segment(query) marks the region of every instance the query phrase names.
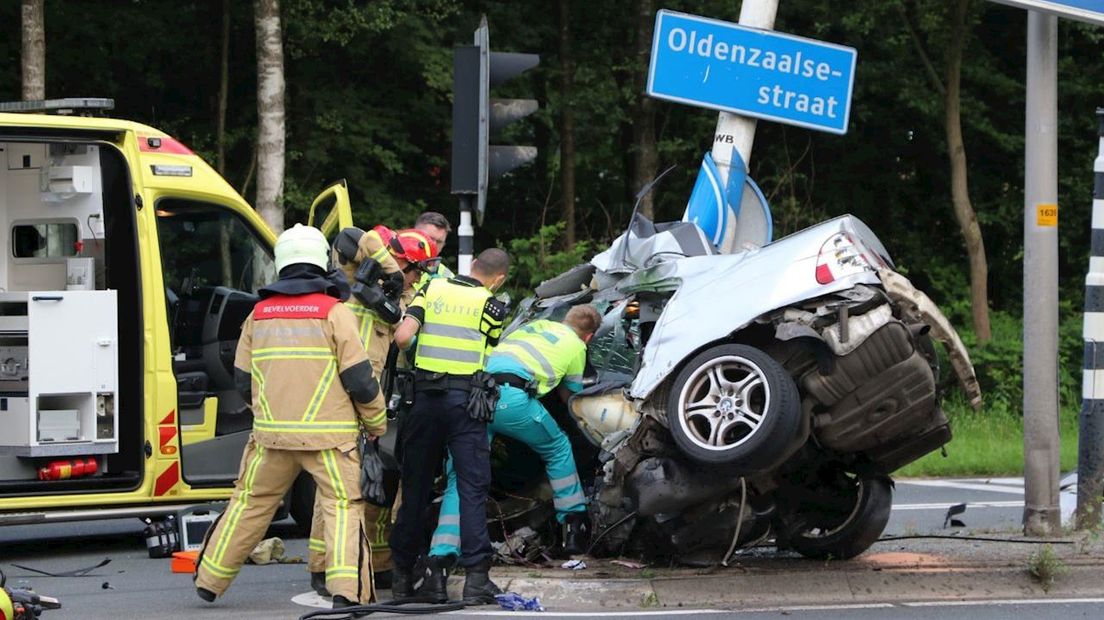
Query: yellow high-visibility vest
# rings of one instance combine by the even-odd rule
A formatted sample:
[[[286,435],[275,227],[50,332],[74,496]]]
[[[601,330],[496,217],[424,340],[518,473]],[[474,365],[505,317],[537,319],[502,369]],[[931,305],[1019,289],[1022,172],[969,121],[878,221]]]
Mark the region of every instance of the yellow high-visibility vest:
[[[442,372],[457,375],[470,375],[484,368],[489,334],[501,329],[501,322],[489,322],[484,311],[488,300],[493,296],[486,288],[451,279],[438,278],[431,280],[423,292],[412,303],[412,307],[423,307],[425,315],[419,332],[415,355],[415,368],[430,372]]]

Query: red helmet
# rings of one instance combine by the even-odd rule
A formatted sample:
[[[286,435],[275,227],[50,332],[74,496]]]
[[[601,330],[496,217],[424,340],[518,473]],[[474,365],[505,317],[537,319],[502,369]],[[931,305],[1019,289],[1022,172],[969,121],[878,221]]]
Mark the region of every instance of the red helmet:
[[[372,230],[378,234],[384,245],[389,245],[395,236],[395,232],[384,225],[376,225]]]
[[[437,250],[435,242],[419,230],[411,229],[406,229],[397,232],[387,245],[394,256],[404,259],[422,271],[434,272],[440,261],[437,255]]]

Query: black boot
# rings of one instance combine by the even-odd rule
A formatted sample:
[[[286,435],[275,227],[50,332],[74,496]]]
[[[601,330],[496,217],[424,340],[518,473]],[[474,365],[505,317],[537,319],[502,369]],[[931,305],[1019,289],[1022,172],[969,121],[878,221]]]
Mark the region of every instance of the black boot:
[[[563,534],[562,539],[563,549],[566,554],[573,555],[586,553],[590,543],[590,523],[586,512],[576,512],[567,514],[563,526]]]
[[[405,599],[413,597],[414,593],[414,578],[413,571],[395,566],[392,572],[392,599]]]
[[[447,580],[454,561],[454,556],[429,556],[427,561],[428,573],[422,586],[418,591],[418,595],[434,603],[444,603],[448,602]]]
[[[326,597],[330,597],[331,594],[326,587],[326,575],[324,571],[319,572],[311,572],[310,584],[312,588],[319,596]]]
[[[463,599],[465,603],[476,605],[483,604],[492,604],[496,602],[495,595],[500,594],[501,590],[489,577],[489,570],[492,562],[488,559],[476,565],[467,567],[463,593]]]
[[[338,609],[351,607],[360,605],[359,603],[351,601],[345,597],[341,595],[337,595],[333,597],[332,604],[332,609]]]
[[[196,591],[198,596],[206,602],[211,603],[215,601],[216,595],[211,591],[207,589],[201,587],[197,587]]]
[[[390,590],[392,587],[392,572],[389,568],[388,570],[374,572],[373,576],[375,589],[378,590]]]

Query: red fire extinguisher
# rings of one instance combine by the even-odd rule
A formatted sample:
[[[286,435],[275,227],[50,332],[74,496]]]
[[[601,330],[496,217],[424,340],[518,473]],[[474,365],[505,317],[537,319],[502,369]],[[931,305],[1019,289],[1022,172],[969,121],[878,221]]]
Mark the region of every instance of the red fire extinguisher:
[[[98,464],[96,459],[92,457],[79,459],[55,461],[38,470],[38,476],[39,480],[58,480],[74,478],[95,474],[98,469]]]

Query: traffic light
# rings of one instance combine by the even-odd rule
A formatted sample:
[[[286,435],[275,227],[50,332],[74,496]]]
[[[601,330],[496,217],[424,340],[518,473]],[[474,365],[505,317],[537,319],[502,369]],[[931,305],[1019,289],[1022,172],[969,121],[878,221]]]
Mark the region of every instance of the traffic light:
[[[490,97],[490,88],[503,83],[538,65],[539,54],[490,52],[488,26],[484,15],[474,37],[474,44],[454,47],[452,178],[452,193],[462,196],[462,210],[474,210],[480,225],[484,216],[488,183],[533,160],[537,157],[537,147],[531,146],[493,145],[489,142],[498,136],[504,127],[535,112],[539,106],[535,99],[495,99]]]

